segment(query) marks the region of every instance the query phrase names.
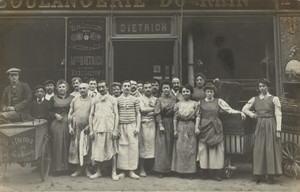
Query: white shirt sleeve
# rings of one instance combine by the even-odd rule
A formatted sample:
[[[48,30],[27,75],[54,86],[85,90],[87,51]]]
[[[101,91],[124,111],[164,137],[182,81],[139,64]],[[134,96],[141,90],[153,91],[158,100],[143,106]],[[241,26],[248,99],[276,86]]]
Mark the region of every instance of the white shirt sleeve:
[[[219,99],[218,102],[219,105],[221,109],[228,113],[232,113],[237,114],[235,113],[240,113],[240,111],[232,109],[223,99]]]
[[[244,113],[252,118],[253,118],[255,114],[251,111],[250,110],[254,104],[255,100],[255,97],[252,97],[244,106],[242,109],[242,113],[243,111]]]
[[[275,113],[276,125],[276,129],[277,131],[281,131],[282,119],[281,105],[280,101],[278,97],[274,97],[273,100],[274,105],[275,109]]]

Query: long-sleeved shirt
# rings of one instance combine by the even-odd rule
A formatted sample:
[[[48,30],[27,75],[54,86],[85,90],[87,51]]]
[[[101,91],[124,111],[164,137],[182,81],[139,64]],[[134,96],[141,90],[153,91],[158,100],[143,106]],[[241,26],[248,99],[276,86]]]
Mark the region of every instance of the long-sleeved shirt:
[[[281,131],[282,115],[281,109],[281,105],[278,97],[273,97],[273,99],[272,101],[274,105],[274,113],[276,121],[276,129],[277,131]],[[248,102],[243,108],[242,111],[246,114],[252,118],[255,116],[255,113],[249,110],[253,107],[253,106],[255,102],[255,97],[252,97]],[[263,100],[268,98],[268,97],[272,96],[272,95],[268,93],[265,95],[259,95],[259,98]]]

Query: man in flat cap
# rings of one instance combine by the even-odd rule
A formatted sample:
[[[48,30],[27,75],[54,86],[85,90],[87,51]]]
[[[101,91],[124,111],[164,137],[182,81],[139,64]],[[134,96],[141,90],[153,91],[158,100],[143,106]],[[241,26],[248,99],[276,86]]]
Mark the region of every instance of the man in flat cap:
[[[43,84],[45,88],[45,94],[46,92],[45,99],[49,101],[54,95],[55,83],[53,80],[47,79],[49,80],[44,81]]]
[[[8,70],[7,70],[6,74],[8,75],[8,79],[10,80],[10,85],[4,89],[2,97],[1,104],[0,123],[16,122],[26,120],[30,118],[29,104],[31,101],[31,90],[28,84],[23,82],[19,81],[19,74],[21,70],[17,68],[12,68]]]

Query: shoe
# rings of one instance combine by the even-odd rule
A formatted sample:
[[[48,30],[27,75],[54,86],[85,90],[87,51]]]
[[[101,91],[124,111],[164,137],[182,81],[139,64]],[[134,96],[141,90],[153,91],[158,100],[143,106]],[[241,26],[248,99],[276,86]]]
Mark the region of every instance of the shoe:
[[[86,168],[85,170],[85,174],[88,178],[89,177],[92,175],[88,168]]]
[[[81,173],[81,170],[79,170],[75,171],[72,175],[71,173],[71,177],[76,177],[80,175],[81,175],[82,171]]]
[[[100,171],[97,171],[97,172],[89,177],[91,179],[95,179],[101,177],[102,175]]]
[[[119,179],[118,175],[116,173],[112,173],[112,180],[114,181],[118,181]]]
[[[252,180],[252,181],[257,183],[258,185],[259,183],[264,181],[264,176],[260,175],[258,175],[254,176],[254,178]]]
[[[163,174],[159,174],[158,177],[159,178],[163,178],[165,176]]]
[[[209,177],[208,170],[207,169],[203,169],[201,170],[201,174],[200,178],[203,180],[207,180]]]
[[[132,171],[129,172],[129,177],[133,179],[136,179],[137,180],[141,178]]]
[[[220,176],[220,170],[215,170],[213,171],[214,173],[213,179],[217,181],[222,181],[222,178]]]
[[[145,171],[141,171],[140,174],[141,177],[146,177],[147,175]]]
[[[119,179],[121,179],[125,178],[125,173],[121,172],[123,173],[121,173],[117,175]]]

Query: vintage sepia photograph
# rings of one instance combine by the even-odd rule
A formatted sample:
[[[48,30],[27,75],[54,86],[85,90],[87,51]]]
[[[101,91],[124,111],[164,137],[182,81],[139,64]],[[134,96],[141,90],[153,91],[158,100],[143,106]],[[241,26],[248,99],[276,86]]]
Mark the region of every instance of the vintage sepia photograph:
[[[300,0],[0,0],[0,192],[39,191],[300,191]]]

